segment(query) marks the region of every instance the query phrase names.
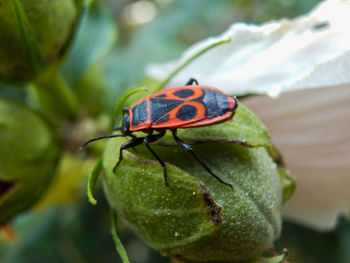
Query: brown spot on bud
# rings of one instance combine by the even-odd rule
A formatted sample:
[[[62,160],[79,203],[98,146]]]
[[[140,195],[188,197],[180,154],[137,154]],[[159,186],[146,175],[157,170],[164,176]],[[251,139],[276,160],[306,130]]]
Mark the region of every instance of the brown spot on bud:
[[[207,189],[204,184],[200,183],[199,187],[203,194],[203,199],[207,206],[208,206],[210,215],[213,223],[217,226],[221,224],[223,220],[220,215],[222,210],[222,206],[221,206],[212,199]]]

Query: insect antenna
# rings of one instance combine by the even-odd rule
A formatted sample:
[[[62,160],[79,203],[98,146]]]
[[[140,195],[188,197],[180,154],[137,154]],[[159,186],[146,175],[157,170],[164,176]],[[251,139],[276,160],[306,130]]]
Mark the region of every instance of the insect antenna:
[[[81,150],[87,146],[89,144],[95,141],[108,138],[123,137],[125,137],[125,135],[119,134],[115,135],[117,134],[110,134],[112,135],[108,135],[94,138],[87,141],[80,146],[79,150]]]

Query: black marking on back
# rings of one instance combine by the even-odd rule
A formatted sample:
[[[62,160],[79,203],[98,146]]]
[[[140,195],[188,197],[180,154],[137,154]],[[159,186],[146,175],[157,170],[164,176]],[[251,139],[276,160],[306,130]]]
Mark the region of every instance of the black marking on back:
[[[184,105],[177,111],[176,116],[177,118],[183,121],[186,121],[194,118],[197,114],[197,112],[198,112],[196,107],[189,105]]]
[[[154,97],[156,98],[166,98],[167,96],[167,94],[160,94],[156,96]]]
[[[221,116],[230,110],[230,105],[229,105],[227,96],[217,91],[209,89],[202,89],[205,95],[203,99],[203,103],[205,104],[206,112],[206,116],[210,118],[214,117]]]
[[[194,91],[191,89],[181,89],[176,91],[172,94],[180,98],[187,98],[194,95]]]
[[[168,114],[164,116],[159,119],[154,123],[159,124],[166,122],[170,119],[170,115]]]
[[[159,119],[170,112],[172,110],[184,102],[179,100],[175,100],[156,98],[152,98],[151,97],[150,102],[151,122],[154,123]]]
[[[143,102],[139,104],[134,106],[132,109],[133,116],[132,123],[132,124],[136,126],[137,125],[142,122],[147,122],[148,118],[147,104],[147,100],[144,100]]]

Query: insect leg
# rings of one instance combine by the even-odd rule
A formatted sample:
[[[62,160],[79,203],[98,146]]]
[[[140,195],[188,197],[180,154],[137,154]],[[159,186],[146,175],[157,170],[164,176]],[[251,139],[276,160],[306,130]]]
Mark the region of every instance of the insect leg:
[[[149,143],[154,142],[158,140],[165,135],[165,131],[166,130],[162,131],[158,134],[153,135],[153,134],[148,135],[145,139],[147,139],[147,143]]]
[[[164,130],[162,133],[154,135],[149,135],[148,137],[144,138],[144,143],[148,149],[152,154],[158,161],[162,167],[163,168],[163,172],[166,186],[170,186],[169,185],[167,178],[167,175],[166,168],[165,164],[160,158],[152,149],[149,145],[149,143],[153,142],[159,139],[164,136],[165,132]]]
[[[213,173],[210,169],[210,168],[205,165],[194,152],[191,146],[182,141],[177,135],[177,131],[176,130],[172,130],[172,133],[175,140],[178,144],[188,152],[190,152],[195,158],[203,167],[203,168],[215,178],[221,183],[230,187],[233,188],[233,185],[224,181]]]
[[[115,172],[118,166],[122,160],[123,158],[123,150],[133,147],[137,146],[138,145],[143,143],[144,137],[137,137],[125,143],[121,146],[119,151],[120,153],[118,162],[116,164],[113,169],[113,172]]]
[[[188,79],[190,80],[185,84],[185,86],[192,85],[193,85],[194,82],[196,85],[199,85],[197,80],[193,78]]]
[[[160,158],[152,149],[149,145],[149,144],[145,142],[145,144],[148,149],[158,161],[162,167],[163,168],[163,172],[166,186],[168,187],[169,185],[167,177],[167,173],[165,164]]]
[[[103,139],[110,138],[121,137],[125,137],[124,135],[116,134],[111,134],[109,135],[103,136],[94,138],[87,141],[80,146],[80,150],[81,150],[87,146],[89,144],[95,141],[97,141]]]

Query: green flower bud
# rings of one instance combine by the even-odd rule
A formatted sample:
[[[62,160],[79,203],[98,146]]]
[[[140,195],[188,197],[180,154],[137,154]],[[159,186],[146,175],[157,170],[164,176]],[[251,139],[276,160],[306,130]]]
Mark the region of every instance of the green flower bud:
[[[53,177],[59,152],[58,144],[52,132],[43,120],[33,112],[18,103],[2,100],[0,100],[0,199],[0,225],[7,222],[16,215],[32,206],[42,194],[47,187]]]
[[[42,70],[48,66],[56,63],[63,55],[72,37],[74,29],[78,19],[78,12],[77,1],[71,0],[58,0],[54,1],[46,0],[2,0],[0,8],[0,33],[1,37],[0,46],[0,80],[13,81],[27,81],[36,77]]]
[[[115,174],[112,170],[119,157],[119,149],[121,144],[128,140],[124,138],[111,139],[107,144],[103,160],[104,177],[103,182],[105,193],[112,208],[116,210],[121,219],[127,225],[147,243],[163,254],[167,255],[177,262],[234,262],[259,258],[262,252],[272,246],[272,242],[279,236],[281,228],[281,215],[282,191],[279,172],[266,147],[270,145],[269,135],[264,125],[244,106],[240,104],[234,119],[217,125],[190,129],[178,129],[178,135],[185,141],[193,143],[203,141],[235,142],[240,144],[228,143],[213,143],[192,145],[194,150],[202,161],[208,165],[213,172],[225,181],[233,184],[234,189],[220,183],[214,178],[188,153],[179,147],[163,147],[174,145],[171,136],[167,136],[156,144],[151,147],[166,163],[170,187],[165,186],[162,168],[144,146],[137,147],[137,151],[124,151],[124,158]]]

